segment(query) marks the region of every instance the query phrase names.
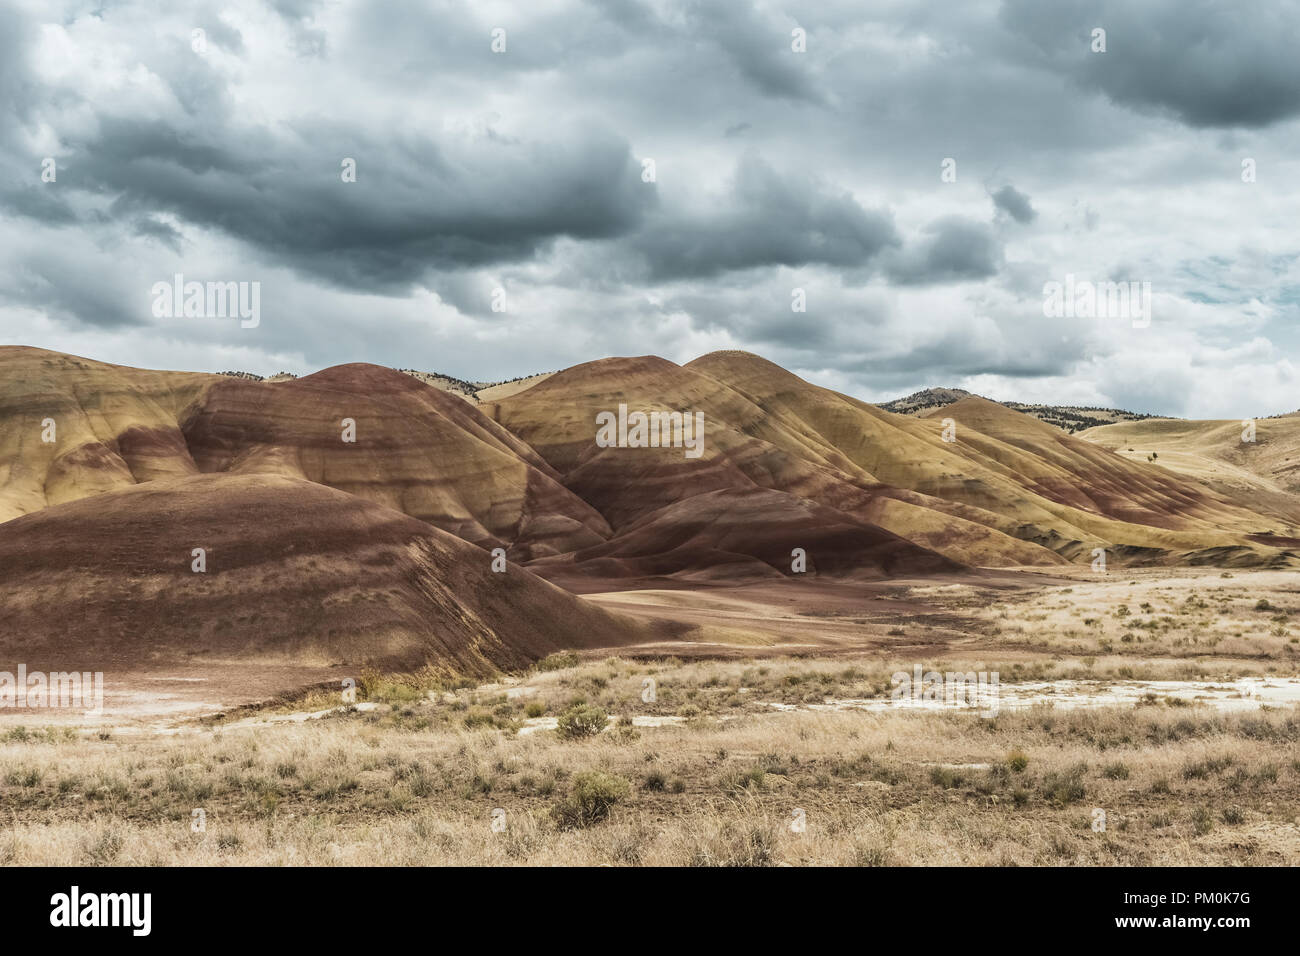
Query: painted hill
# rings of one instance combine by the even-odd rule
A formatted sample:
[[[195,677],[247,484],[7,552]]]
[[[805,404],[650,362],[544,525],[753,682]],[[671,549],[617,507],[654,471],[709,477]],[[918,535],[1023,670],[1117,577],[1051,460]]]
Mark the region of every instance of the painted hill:
[[[293,475],[337,488],[391,507],[486,548],[503,547],[520,560],[598,543],[610,533],[602,516],[559,483],[557,474],[530,447],[462,400],[401,373],[374,365],[344,365],[276,385],[227,379],[210,385],[184,416],[182,427],[186,445],[199,471]],[[354,424],[355,435],[345,437],[346,421]]]
[[[1191,421],[1168,419],[1150,419],[1140,422],[1128,422],[1088,429],[1079,436],[1132,461],[1152,462],[1169,471],[1197,479],[1235,498],[1263,504],[1296,520],[1298,504],[1294,496],[1300,494],[1300,417],[1293,414],[1255,420],[1254,442],[1243,439],[1249,437],[1245,423],[1238,420]]]
[[[507,548],[510,559],[558,582],[674,577],[729,583],[791,575],[792,552],[802,548],[811,575],[863,578],[948,572],[967,566],[1053,565],[1088,561],[1097,547],[1120,563],[1288,564],[1300,524],[1295,497],[1279,485],[1248,496],[1215,479],[1074,437],[1005,405],[970,396],[906,416],[818,387],[749,352],[715,352],[682,366],[653,356],[604,359],[524,381],[478,406],[391,368],[356,363],[285,381],[132,369],[29,348],[2,348],[0,363],[0,518],[11,518],[157,481],[206,475],[275,476],[326,486],[400,513],[482,548]],[[604,447],[596,442],[596,416],[620,409],[704,417],[704,440],[697,458],[681,447]],[[1261,421],[1261,469],[1287,474],[1289,418]],[[1146,427],[1152,420],[1108,427]],[[47,443],[43,422],[56,425]]]
[[[485,409],[539,452],[574,492],[601,512],[615,533],[605,544],[544,562],[539,570],[600,557],[602,573],[610,573],[610,559],[622,553],[643,567],[650,554],[674,554],[687,541],[700,548],[698,510],[682,502],[728,490],[728,509],[738,509],[737,496],[766,494],[778,526],[793,509],[776,506],[773,493],[833,510],[840,517],[829,522],[825,513],[806,521],[802,533],[816,551],[819,533],[849,521],[867,525],[960,563],[985,565],[1044,564],[1089,560],[1094,548],[1107,548],[1112,560],[1153,562],[1272,563],[1292,560],[1285,547],[1265,546],[1251,536],[1272,528],[1293,535],[1294,525],[1269,508],[1258,512],[1192,480],[1130,461],[1010,409],[972,396],[921,416],[901,416],[808,383],[762,358],[744,352],[717,352],[680,366],[652,356],[609,359],[573,367]],[[597,447],[594,417],[621,404],[637,409],[704,413],[707,435],[701,458],[688,460],[680,449]],[[754,544],[748,548],[729,540],[725,550],[759,558],[760,527],[752,523]],[[955,441],[944,441],[943,418],[956,421]],[[918,554],[896,564],[915,570],[925,563]]]
[[[0,614],[6,619],[4,653],[34,668],[120,670],[191,660],[293,662],[299,665],[370,664],[386,669],[440,667],[478,674],[522,666],[559,649],[625,644],[666,637],[642,623],[610,613],[547,583],[516,565],[495,574],[488,553],[428,524],[366,499],[302,479],[282,476],[213,474],[152,481],[53,506],[0,525]],[[193,548],[204,548],[205,572],[193,571]]]
[[[184,412],[212,382],[225,380],[220,376],[132,369],[34,348],[0,347],[0,521],[50,506],[156,479],[198,474],[179,425]]]
[[[398,372],[371,365],[338,366],[313,375],[273,383],[228,376],[139,370],[33,349],[8,346],[0,353],[0,520],[150,480],[212,472],[289,475],[335,487],[402,511],[484,547],[506,547],[518,561],[598,543],[610,532],[602,517],[558,483],[555,473],[532,449],[462,400]],[[345,441],[345,418],[353,421],[355,441]]]

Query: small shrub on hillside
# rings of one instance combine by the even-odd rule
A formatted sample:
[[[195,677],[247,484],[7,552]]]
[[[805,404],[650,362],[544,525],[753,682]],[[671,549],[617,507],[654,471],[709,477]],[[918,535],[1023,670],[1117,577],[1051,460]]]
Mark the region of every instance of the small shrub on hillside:
[[[541,659],[535,666],[537,670],[543,672],[575,667],[579,664],[579,658],[575,652],[558,652]]]
[[[579,704],[569,708],[559,716],[557,726],[558,733],[563,739],[572,740],[594,736],[604,730],[608,722],[608,714],[602,707],[590,704]]]
[[[576,829],[586,827],[605,820],[613,806],[628,796],[630,792],[630,782],[623,777],[599,771],[586,771],[574,775],[568,795],[552,807],[552,816],[558,826],[564,829]]]

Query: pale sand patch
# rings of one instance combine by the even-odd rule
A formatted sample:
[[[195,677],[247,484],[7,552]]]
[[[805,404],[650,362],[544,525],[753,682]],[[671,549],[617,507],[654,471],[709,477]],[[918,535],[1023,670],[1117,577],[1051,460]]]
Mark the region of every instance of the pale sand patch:
[[[976,704],[941,700],[873,698],[828,699],[822,703],[796,704],[764,702],[775,711],[788,713],[797,711],[828,712],[864,711],[873,713],[919,711],[983,711],[1022,710],[1041,705],[1064,709],[1125,706],[1162,702],[1172,699],[1225,712],[1246,712],[1268,707],[1289,707],[1300,703],[1300,678],[1244,679],[1233,683],[1203,681],[1095,681],[1071,680],[999,684],[996,703],[982,699]]]

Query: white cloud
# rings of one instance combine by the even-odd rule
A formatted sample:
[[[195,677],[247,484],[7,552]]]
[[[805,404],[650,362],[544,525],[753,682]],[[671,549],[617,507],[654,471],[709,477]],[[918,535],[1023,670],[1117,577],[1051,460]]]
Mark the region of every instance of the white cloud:
[[[470,4],[279,4],[242,0],[172,4],[22,0],[0,24],[0,338],[131,364],[303,372],[349,360],[422,367],[475,379],[513,376],[614,354],[656,353],[680,362],[715,348],[748,348],[851,394],[880,401],[927,385],[957,385],[1001,399],[1117,405],[1171,414],[1240,416],[1292,410],[1300,331],[1300,194],[1300,126],[1283,103],[1234,118],[1162,89],[1142,70],[1101,82],[1062,57],[1057,27],[1022,3],[827,3],[795,11],[770,3]],[[176,271],[204,278],[261,279],[267,317],[257,331],[160,323],[141,309],[151,283]],[[1042,283],[1065,277],[1151,281],[1156,309],[1152,328],[1042,318]],[[1275,51],[1277,21],[1242,22],[1219,41],[1218,61],[1186,65],[1235,83],[1252,50]],[[877,251],[856,209],[887,216],[898,242]],[[363,187],[350,193],[336,178],[342,156],[357,156]],[[1159,4],[1125,15],[1147,35],[1172,8]],[[495,284],[508,287],[512,310],[493,314],[486,303]],[[40,158],[59,159],[58,183],[40,183]],[[789,50],[792,23],[808,29],[808,52]],[[997,215],[991,196],[1016,197],[1019,216]],[[508,53],[491,53],[489,29],[507,28]],[[808,312],[790,312],[791,287],[807,288]],[[750,190],[731,188],[743,170],[765,170]],[[657,183],[638,183],[643,157],[655,158]],[[957,183],[939,181],[944,157],[958,160]],[[207,53],[189,48],[192,28],[208,30]],[[1241,182],[1242,158],[1256,160],[1257,182]],[[940,239],[932,232],[942,222],[966,224]],[[683,257],[687,238],[709,237]]]

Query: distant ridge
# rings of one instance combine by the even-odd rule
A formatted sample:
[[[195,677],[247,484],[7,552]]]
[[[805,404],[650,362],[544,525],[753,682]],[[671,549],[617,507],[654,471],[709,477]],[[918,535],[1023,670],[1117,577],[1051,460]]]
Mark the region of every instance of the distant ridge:
[[[538,373],[490,382],[470,382],[441,373],[402,368],[395,370],[464,400],[475,405],[509,396],[541,382],[555,372]],[[248,381],[273,383],[298,379],[297,375],[283,371],[269,377],[243,371],[224,371],[217,374]]]
[[[488,382],[469,382],[441,373],[433,373],[410,369],[396,369],[427,384],[455,395],[475,405],[500,399],[527,389],[550,377],[554,372],[536,373],[504,380]]]
[[[1038,419],[1070,433],[1074,433],[1092,427],[1123,421],[1138,421],[1162,416],[1111,408],[1033,404],[1010,401],[1005,401],[998,404]],[[959,388],[934,387],[921,390],[905,397],[877,404],[879,408],[898,414],[916,414],[953,403],[974,394]]]

